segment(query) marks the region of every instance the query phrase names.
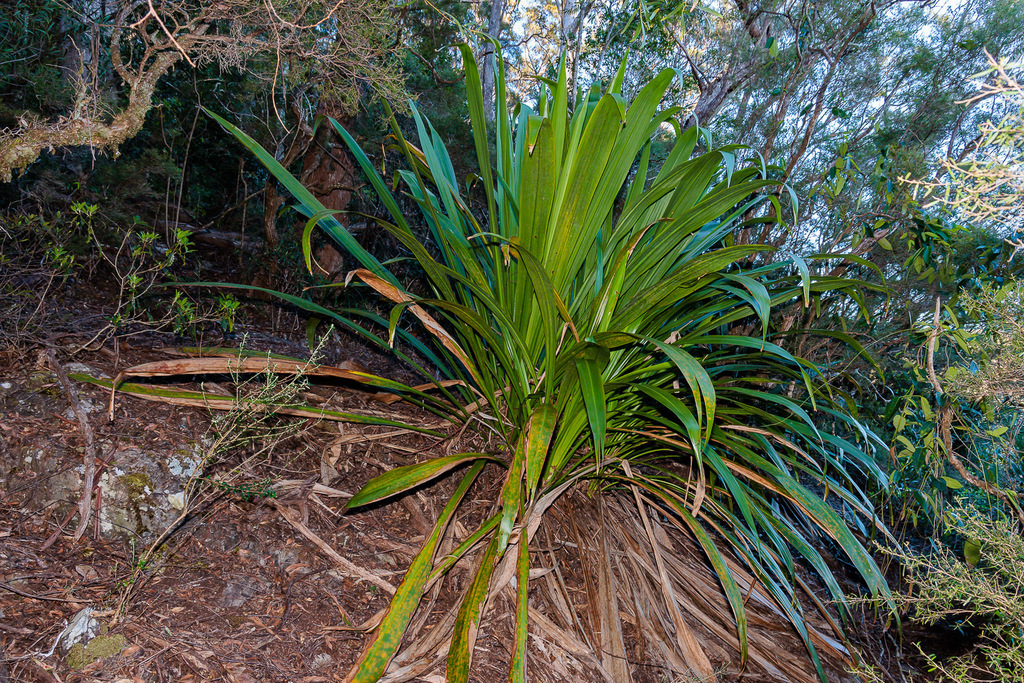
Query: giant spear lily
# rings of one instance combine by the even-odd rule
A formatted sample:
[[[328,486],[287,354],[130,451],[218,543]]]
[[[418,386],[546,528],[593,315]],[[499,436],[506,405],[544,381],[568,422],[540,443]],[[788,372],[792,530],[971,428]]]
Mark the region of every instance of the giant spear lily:
[[[468,46],[461,46],[478,169],[479,216],[456,175],[442,138],[412,104],[418,143],[408,141],[391,114],[394,141],[408,161],[400,176],[429,232],[429,246],[347,130],[330,120],[377,192],[390,218],[376,220],[417,260],[431,291],[413,294],[267,153],[224,119],[216,119],[250,148],[294,195],[309,221],[302,241],[308,265],[310,233],[317,225],[361,262],[353,276],[394,305],[388,318],[329,311],[293,296],[290,301],[369,336],[367,318],[381,324],[380,343],[412,346],[433,368],[416,366],[431,382],[437,372],[452,378],[434,394],[394,384],[389,388],[460,421],[476,409],[496,418],[505,452],[456,454],[393,470],[370,481],[347,504],[354,508],[385,499],[458,469],[462,477],[347,680],[364,683],[380,679],[395,654],[429,583],[475,547],[474,575],[454,621],[447,663],[447,681],[467,681],[478,626],[489,594],[515,578],[517,633],[509,680],[525,681],[528,586],[532,538],[546,510],[572,487],[582,486],[595,495],[626,495],[638,505],[651,506],[701,547],[730,607],[742,659],[748,651],[745,601],[730,567],[743,566],[772,597],[801,636],[820,677],[825,677],[799,605],[795,565],[799,557],[817,571],[845,617],[844,597],[813,538],[826,537],[849,559],[873,595],[889,598],[884,577],[831,502],[864,519],[873,519],[862,485],[885,482],[871,455],[877,441],[834,400],[821,368],[788,352],[771,329],[771,310],[840,294],[851,282],[809,274],[807,259],[775,257],[768,245],[735,243],[738,229],[783,219],[778,182],[763,162],[744,162],[741,146],[712,147],[706,130],[677,126],[678,107],[660,108],[676,72],[665,69],[627,102],[621,93],[623,68],[607,88],[578,93],[571,108],[564,62],[555,81],[542,81],[536,106],[507,109],[502,60],[498,54],[493,160],[478,69]],[[505,466],[504,481],[490,517],[443,559],[437,550],[474,479],[489,462]],[[660,169],[650,167],[652,137],[668,126],[675,130],[675,143]]]

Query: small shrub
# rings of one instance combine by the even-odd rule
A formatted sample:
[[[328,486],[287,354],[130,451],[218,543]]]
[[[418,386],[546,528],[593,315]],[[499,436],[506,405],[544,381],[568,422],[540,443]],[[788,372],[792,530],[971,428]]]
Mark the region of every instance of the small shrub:
[[[966,683],[978,681],[1024,681],[1024,541],[1014,519],[1004,516],[986,516],[972,506],[950,508],[946,515],[946,531],[958,538],[959,555],[948,546],[936,543],[934,552],[926,555],[894,553],[904,564],[908,573],[911,590],[895,599],[902,608],[910,609],[923,624],[952,623],[958,627],[975,629],[978,633],[975,646],[970,652],[944,661],[936,655],[928,655],[931,667],[946,679]]]
[[[66,214],[59,212],[49,217],[40,214],[11,212],[0,216],[0,323],[0,347],[17,348],[27,339],[35,337],[40,330],[46,327],[45,323],[52,310],[47,304],[52,294],[70,286],[81,271],[88,268],[90,251],[87,230],[84,217],[77,213]]]

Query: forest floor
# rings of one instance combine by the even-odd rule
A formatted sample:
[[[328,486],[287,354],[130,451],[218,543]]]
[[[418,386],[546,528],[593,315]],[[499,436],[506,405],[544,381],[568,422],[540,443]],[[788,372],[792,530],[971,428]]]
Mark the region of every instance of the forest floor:
[[[314,682],[343,680],[454,485],[448,479],[389,504],[348,511],[344,501],[372,477],[394,467],[461,449],[485,447],[480,436],[446,425],[443,437],[424,436],[399,428],[215,411],[118,394],[111,405],[110,390],[59,376],[54,359],[64,373],[110,378],[143,363],[181,359],[184,341],[167,334],[149,333],[84,349],[104,314],[104,292],[50,297],[36,333],[13,340],[0,358],[0,681],[37,681],[41,683],[207,681]],[[429,636],[452,612],[472,564],[456,567],[455,578],[434,589],[413,625],[420,648],[399,661],[405,681],[443,682],[443,646]],[[387,403],[359,386],[316,378],[309,384],[288,389],[315,403],[416,424],[437,423],[437,418],[400,403]],[[530,675],[534,681],[602,680],[583,654],[554,627],[531,633]],[[505,680],[513,635],[513,603],[501,594],[486,615],[477,641],[472,680],[482,683]],[[896,639],[867,611],[851,637],[886,680],[920,680],[914,663],[903,656]],[[246,349],[307,358],[304,326],[294,312],[244,319]],[[386,356],[339,337],[324,347],[322,362],[336,366],[351,363],[384,375],[398,371]],[[221,376],[154,379],[184,389],[263,393],[282,390],[256,377]],[[629,630],[626,648],[636,683],[690,680],[658,664]],[[501,486],[499,473],[479,479],[457,524],[467,527],[484,517],[490,496],[479,494]],[[73,539],[83,492],[84,461],[91,448],[96,468],[91,519],[79,540]],[[558,570],[566,592],[581,605],[587,601],[587,570],[569,558]],[[85,609],[99,646],[67,650],[66,626]],[[772,678],[724,665],[722,680],[766,681]],[[803,656],[799,642],[778,623],[778,646]],[[828,665],[834,680],[850,680],[839,661]]]
[[[96,511],[79,542],[72,537],[79,518],[67,519],[80,502],[84,451],[82,428],[44,348],[5,363],[0,394],[0,458],[5,476],[0,489],[0,644],[0,681],[340,681],[361,650],[367,626],[373,624],[425,537],[436,514],[433,497],[420,493],[357,513],[346,512],[343,502],[371,477],[443,446],[438,439],[413,435],[401,429],[355,426],[311,419],[276,419],[260,425],[230,423],[233,415],[118,395],[109,420],[110,390],[77,382],[78,401],[92,430],[97,466]],[[76,614],[88,607],[107,633],[125,636],[120,653],[72,668],[57,637]],[[93,352],[78,351],[65,370],[108,378],[133,365],[175,357],[154,338],[121,342],[116,360],[109,346]],[[302,389],[347,410],[374,411],[370,393],[323,385]],[[285,338],[268,333],[258,340],[261,349],[297,356],[304,352]],[[505,677],[489,670],[485,652],[510,638],[492,643],[481,637],[476,665],[483,682]],[[424,420],[402,406],[376,405],[399,419]],[[191,481],[179,471],[190,457],[205,462]],[[66,337],[53,355],[63,358],[84,338]],[[178,525],[151,557],[148,552],[164,528]],[[246,435],[234,444],[215,443],[230,429]],[[270,430],[257,444],[243,442],[254,428]],[[347,563],[339,563],[322,549],[340,550]],[[64,529],[47,548],[58,525]]]

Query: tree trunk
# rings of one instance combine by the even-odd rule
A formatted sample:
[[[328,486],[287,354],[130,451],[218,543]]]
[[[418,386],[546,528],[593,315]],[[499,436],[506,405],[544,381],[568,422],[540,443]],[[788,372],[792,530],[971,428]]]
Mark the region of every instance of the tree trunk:
[[[494,98],[495,78],[493,54],[494,46],[487,40],[482,47],[480,58],[482,62],[482,80],[483,100],[485,115],[489,121],[493,121],[495,117]],[[492,0],[487,25],[487,35],[496,41],[500,41],[504,8],[504,0]]]
[[[60,22],[60,30],[63,35],[62,45],[63,55],[61,60],[62,80],[70,92],[78,92],[82,83],[90,81],[91,73],[97,65],[96,60],[100,57],[95,53],[94,36],[104,22],[108,11],[107,0],[73,0],[69,4],[70,11],[63,16]]]
[[[350,205],[356,168],[344,145],[335,144],[336,138],[327,126],[321,126],[321,132],[308,148],[303,161],[302,182],[328,210],[343,211]],[[342,254],[333,243],[327,242],[317,248],[313,256],[312,265],[315,274],[336,281],[342,277],[345,263]],[[340,213],[333,216],[344,226],[348,226],[347,214]],[[342,121],[343,126],[349,122]],[[324,113],[323,107],[319,113]]]
[[[272,179],[267,182],[264,193],[264,214],[263,218],[264,228],[264,235],[267,246],[272,249],[277,247],[280,243],[280,239],[276,224],[278,212],[285,200],[276,192],[275,181]]]

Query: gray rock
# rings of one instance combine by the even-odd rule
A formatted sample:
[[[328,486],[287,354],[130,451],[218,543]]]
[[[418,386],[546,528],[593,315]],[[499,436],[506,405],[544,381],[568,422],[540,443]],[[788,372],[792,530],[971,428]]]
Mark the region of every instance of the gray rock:
[[[87,607],[81,610],[75,615],[67,626],[59,635],[56,641],[56,648],[63,654],[69,652],[74,645],[80,643],[86,643],[101,634],[101,623],[92,616],[94,609]]]
[[[242,605],[249,599],[265,590],[266,588],[263,583],[251,577],[244,576],[230,578],[223,589],[218,603],[223,607],[238,607]]]
[[[184,492],[191,478],[201,473],[204,462],[205,446],[201,443],[186,443],[175,449],[119,448],[116,442],[100,437],[96,444],[97,454],[112,463],[100,476],[98,483],[102,490],[99,520],[102,534],[107,537],[146,540],[162,534],[179,516],[187,502]],[[84,449],[73,440],[71,448],[54,433],[43,430],[19,447],[0,448],[0,481],[21,480],[26,483],[21,489],[27,497],[21,502],[26,508],[35,509],[54,506],[61,515],[73,510],[81,497],[84,473]],[[42,418],[52,423],[54,414],[61,415],[76,425],[78,421],[53,373],[39,371],[28,377],[4,379],[0,388],[0,412],[13,418]],[[82,394],[80,401],[84,411],[97,418],[105,411],[104,401]],[[74,372],[83,369],[69,366]]]
[[[100,516],[101,530],[105,535],[124,536],[140,536],[159,535],[180,516],[184,502],[183,490],[190,478],[177,469],[177,476],[166,467],[165,455],[139,448],[125,448],[114,453],[112,466],[101,475],[100,484],[103,488],[102,508]],[[180,451],[174,456],[183,461],[194,462],[197,468],[202,459],[200,454],[192,452],[191,457]]]

